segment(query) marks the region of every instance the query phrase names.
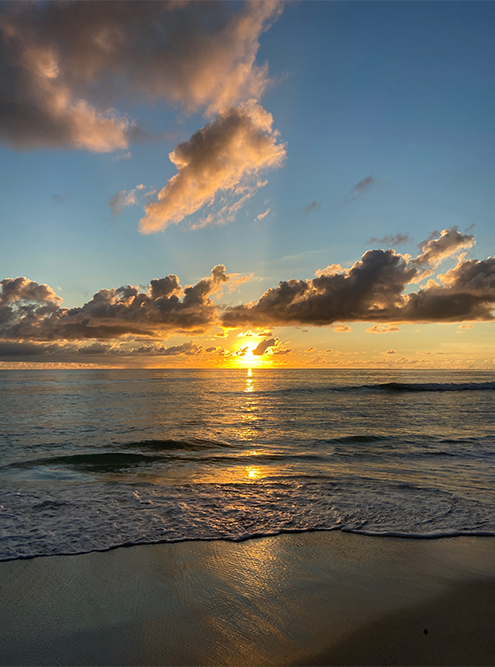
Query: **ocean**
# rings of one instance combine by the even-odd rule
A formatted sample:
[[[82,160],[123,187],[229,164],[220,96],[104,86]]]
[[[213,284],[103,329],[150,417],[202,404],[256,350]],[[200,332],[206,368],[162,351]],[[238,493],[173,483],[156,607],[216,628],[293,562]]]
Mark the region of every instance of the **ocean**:
[[[238,540],[290,531],[337,530],[373,535],[425,538],[455,535],[495,535],[495,373],[479,371],[418,371],[246,369],[226,370],[86,370],[32,370],[0,371],[0,560],[46,555],[83,553],[134,544],[217,539]]]

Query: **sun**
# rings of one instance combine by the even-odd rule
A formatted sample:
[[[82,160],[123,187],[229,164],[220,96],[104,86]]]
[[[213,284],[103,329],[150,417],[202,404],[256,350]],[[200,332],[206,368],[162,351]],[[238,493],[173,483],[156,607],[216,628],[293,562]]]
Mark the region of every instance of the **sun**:
[[[251,343],[243,344],[237,349],[237,364],[243,367],[264,367],[272,365],[271,355],[264,354],[255,356],[254,351],[257,347],[256,343]]]

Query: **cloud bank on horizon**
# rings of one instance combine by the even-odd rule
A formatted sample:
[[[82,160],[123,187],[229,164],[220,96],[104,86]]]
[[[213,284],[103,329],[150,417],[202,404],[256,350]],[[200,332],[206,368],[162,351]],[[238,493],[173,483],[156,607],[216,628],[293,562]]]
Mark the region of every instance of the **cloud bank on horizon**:
[[[283,13],[280,0],[256,0],[234,7],[218,2],[159,1],[95,2],[84,0],[66,0],[47,3],[7,3],[0,8],[0,56],[3,66],[0,82],[0,140],[16,150],[43,148],[79,149],[100,153],[129,149],[131,142],[154,139],[136,120],[116,109],[116,105],[161,102],[190,114],[201,110],[210,121],[187,141],[180,144],[168,155],[178,171],[158,193],[157,199],[144,204],[145,214],[138,226],[143,233],[157,232],[214,203],[217,194],[228,192],[234,200],[217,216],[208,216],[202,224],[230,221],[247,198],[262,184],[258,177],[261,172],[281,165],[285,156],[285,145],[279,141],[271,115],[258,104],[270,81],[267,65],[256,64],[260,36]]]
[[[0,281],[0,339],[3,343],[3,356],[19,354],[16,343],[29,346],[30,353],[34,355],[33,343],[39,343],[41,352],[57,350],[49,347],[55,343],[98,341],[99,348],[93,348],[93,353],[111,352],[113,343],[120,340],[160,339],[179,334],[201,335],[218,327],[229,329],[251,327],[269,334],[268,328],[299,325],[320,327],[338,325],[351,332],[348,322],[365,322],[373,324],[367,331],[374,333],[397,331],[397,323],[493,321],[495,304],[495,258],[467,259],[464,250],[472,248],[475,237],[452,228],[423,243],[418,257],[401,254],[392,249],[369,250],[348,270],[335,265],[320,270],[313,279],[283,281],[277,287],[269,289],[255,302],[233,306],[213,302],[211,297],[231,281],[243,280],[227,273],[223,265],[215,266],[210,276],[191,286],[182,287],[176,275],[152,280],[146,293],[132,286],[101,290],[80,308],[63,308],[61,299],[52,288],[22,277]],[[457,264],[415,291],[407,291],[409,287],[431,276],[441,261],[457,255]],[[130,351],[169,356],[167,348],[153,342]],[[280,341],[273,337],[259,343],[253,354],[264,354],[268,348],[275,348]],[[211,347],[210,353],[220,354],[220,348]],[[180,353],[185,353],[186,348],[178,348]]]

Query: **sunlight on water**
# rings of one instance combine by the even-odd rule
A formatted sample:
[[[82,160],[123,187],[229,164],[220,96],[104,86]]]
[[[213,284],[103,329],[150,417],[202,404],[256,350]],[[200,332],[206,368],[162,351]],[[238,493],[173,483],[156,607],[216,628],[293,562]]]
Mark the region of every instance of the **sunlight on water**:
[[[371,534],[440,535],[495,533],[495,375],[489,372],[301,371],[246,368],[226,371],[21,371],[0,373],[0,393],[4,407],[0,415],[0,529],[0,559],[22,555],[91,551],[125,543],[214,538],[239,539],[258,534],[273,534],[283,530],[342,529]]]
[[[262,476],[261,470],[259,467],[251,466],[247,466],[245,469],[246,473],[246,477],[251,480],[255,480],[261,478]]]

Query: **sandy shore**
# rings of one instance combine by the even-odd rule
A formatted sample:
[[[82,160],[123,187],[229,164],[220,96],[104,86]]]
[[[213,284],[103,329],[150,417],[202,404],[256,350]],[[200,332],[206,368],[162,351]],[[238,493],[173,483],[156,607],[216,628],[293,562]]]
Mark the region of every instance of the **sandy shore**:
[[[219,542],[190,542],[118,549],[111,552],[0,563],[0,664],[5,665],[353,665],[377,664],[428,665],[495,665],[495,538],[455,538],[435,540],[406,540],[321,532],[277,536],[239,543]]]

